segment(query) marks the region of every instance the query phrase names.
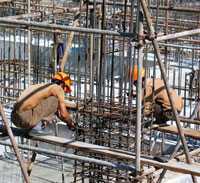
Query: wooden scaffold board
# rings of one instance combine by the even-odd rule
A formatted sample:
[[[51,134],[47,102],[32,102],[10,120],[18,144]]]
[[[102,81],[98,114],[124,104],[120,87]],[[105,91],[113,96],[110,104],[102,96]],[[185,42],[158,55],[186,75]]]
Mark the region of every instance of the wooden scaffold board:
[[[182,128],[183,131],[185,136],[188,137],[192,137],[190,138],[198,139],[199,141],[200,137],[200,131],[195,130],[188,128]],[[155,130],[167,133],[176,134],[178,135],[179,134],[178,131],[177,127],[173,125],[169,126],[158,127],[153,130]]]
[[[97,153],[105,156],[114,158],[119,159],[125,159],[130,160],[134,162],[135,158],[136,157],[132,154],[126,151],[113,149],[108,147],[101,146],[87,143],[70,139],[66,139],[61,137],[51,136],[32,136],[31,138],[34,140],[38,140],[44,142],[52,144],[55,144],[63,147],[67,147],[77,149],[84,151]],[[196,164],[189,164],[181,162],[178,162],[174,160],[171,160],[167,163],[162,163],[154,160],[153,157],[141,157],[141,163],[151,165],[160,168],[165,168],[169,170],[181,173],[190,174],[192,174],[196,176],[200,176],[200,166]]]
[[[67,139],[62,137],[52,136],[28,136],[26,132],[24,130],[12,127],[12,130],[15,135],[20,136],[34,140],[47,143],[56,145],[67,148],[77,149],[83,151],[99,154],[116,159],[120,159],[124,160],[135,161],[135,156],[134,154],[127,151],[115,149],[98,145],[88,143],[74,140],[72,139]],[[163,168],[180,173],[191,174],[195,176],[200,176],[200,166],[197,164],[189,164],[181,162],[177,162],[175,159],[171,160],[167,163],[162,163],[155,160],[150,156],[142,156],[141,154],[141,164],[144,164],[153,166],[159,168]],[[0,128],[0,131],[2,131],[2,128]]]

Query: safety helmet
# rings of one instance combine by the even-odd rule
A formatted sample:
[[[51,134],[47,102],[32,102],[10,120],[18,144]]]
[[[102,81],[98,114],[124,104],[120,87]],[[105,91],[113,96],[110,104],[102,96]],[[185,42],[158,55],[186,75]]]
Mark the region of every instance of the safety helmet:
[[[137,81],[138,79],[138,66],[136,65],[134,65],[132,73],[133,81]],[[146,77],[145,76],[145,70],[142,66],[142,72],[141,70],[142,78]]]
[[[53,76],[52,80],[55,80],[63,82],[65,85],[65,89],[63,90],[67,93],[69,93],[73,90],[71,90],[71,86],[73,83],[73,81],[71,79],[69,74],[62,72],[58,72]]]

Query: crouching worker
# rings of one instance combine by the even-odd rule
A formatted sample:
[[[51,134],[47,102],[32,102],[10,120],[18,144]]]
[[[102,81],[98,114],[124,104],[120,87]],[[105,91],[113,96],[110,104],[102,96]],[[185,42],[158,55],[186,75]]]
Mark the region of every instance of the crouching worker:
[[[174,117],[169,99],[165,87],[164,82],[162,79],[156,78],[154,79],[155,81],[154,88],[153,90],[153,78],[147,78],[145,83],[145,71],[143,67],[142,70],[142,78],[143,98],[145,103],[144,104],[144,115],[148,117],[150,117],[153,112],[155,119],[155,124],[166,124],[167,121],[174,119]],[[175,90],[171,89],[170,88],[170,92],[172,97],[174,101],[175,107],[175,108],[179,114],[180,113],[183,107],[183,101],[182,97],[177,95]],[[135,86],[137,85],[138,73],[136,64],[133,69],[133,82]]]
[[[75,125],[68,111],[68,104],[64,100],[64,93],[70,93],[71,91],[72,80],[71,80],[69,75],[63,72],[59,72],[52,78],[52,82],[48,84],[36,84],[31,86],[23,91],[21,95],[17,100],[13,108],[11,115],[11,120],[17,127],[26,129],[30,130],[30,133],[35,133],[35,135],[46,135],[50,133],[44,129],[46,128],[40,128],[41,121],[45,118],[56,114],[58,118],[67,124],[70,129],[74,129]]]

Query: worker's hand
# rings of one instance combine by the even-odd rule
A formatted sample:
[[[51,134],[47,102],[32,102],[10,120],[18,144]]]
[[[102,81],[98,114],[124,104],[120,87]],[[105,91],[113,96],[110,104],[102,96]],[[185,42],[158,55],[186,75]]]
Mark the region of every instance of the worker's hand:
[[[67,120],[67,125],[69,129],[74,131],[76,127],[75,122],[70,118],[71,119]]]
[[[76,112],[81,110],[85,107],[81,104],[78,105],[74,106],[76,107],[66,107],[66,109],[70,112]]]

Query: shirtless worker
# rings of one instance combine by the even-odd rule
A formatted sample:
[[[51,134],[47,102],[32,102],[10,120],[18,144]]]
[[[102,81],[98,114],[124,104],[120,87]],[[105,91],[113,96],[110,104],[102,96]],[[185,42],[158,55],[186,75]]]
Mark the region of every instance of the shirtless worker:
[[[11,119],[15,126],[26,129],[30,129],[30,132],[36,133],[36,135],[45,134],[40,128],[37,133],[36,127],[38,123],[45,118],[54,114],[58,115],[58,118],[65,122],[71,129],[75,127],[74,123],[67,108],[70,108],[70,104],[64,102],[64,93],[70,93],[71,91],[72,80],[71,80],[69,75],[63,72],[57,72],[53,77],[51,83],[47,84],[36,84],[31,86],[23,91],[21,95],[17,100],[13,108],[11,115]]]
[[[173,114],[171,106],[163,80],[158,78],[155,78],[154,91],[153,88],[153,78],[147,78],[145,83],[145,71],[143,67],[142,69],[142,83],[143,93],[143,98],[145,102],[144,105],[144,115],[148,117],[152,114],[153,111],[155,119],[155,124],[166,124],[167,121],[173,119]],[[175,108],[179,114],[180,113],[183,107],[183,101],[182,97],[177,95],[175,90],[171,89],[170,88],[170,92],[172,97],[174,101],[175,107]],[[138,74],[137,65],[134,65],[133,72],[132,71],[133,82],[136,87],[137,84]],[[154,101],[153,99],[154,96]]]

